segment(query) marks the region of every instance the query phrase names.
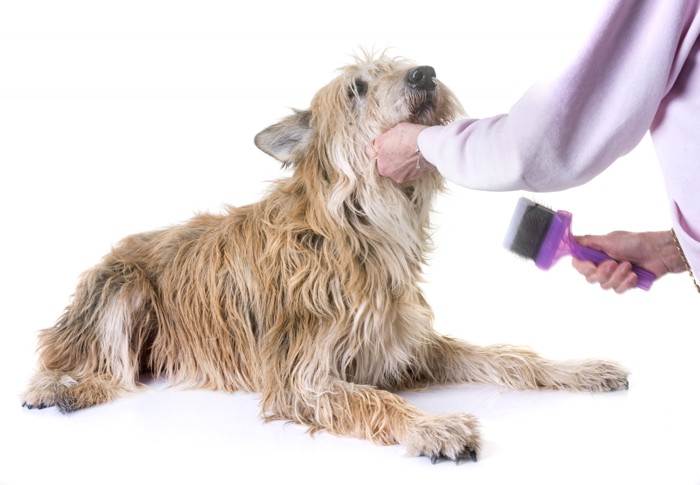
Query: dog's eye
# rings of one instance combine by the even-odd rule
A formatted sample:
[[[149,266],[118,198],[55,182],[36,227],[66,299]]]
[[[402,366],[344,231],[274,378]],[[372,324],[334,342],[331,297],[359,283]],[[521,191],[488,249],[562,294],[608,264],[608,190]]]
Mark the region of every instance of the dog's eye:
[[[349,89],[348,94],[350,98],[363,97],[367,93],[368,87],[368,83],[360,78],[355,79],[353,85]]]

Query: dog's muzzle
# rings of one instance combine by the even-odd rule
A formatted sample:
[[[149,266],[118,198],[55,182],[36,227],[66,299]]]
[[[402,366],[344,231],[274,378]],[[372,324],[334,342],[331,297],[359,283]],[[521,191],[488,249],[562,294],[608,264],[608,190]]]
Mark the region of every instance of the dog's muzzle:
[[[431,91],[435,89],[436,85],[435,79],[436,77],[436,73],[433,67],[429,66],[420,66],[409,71],[406,77],[406,82],[411,89]]]

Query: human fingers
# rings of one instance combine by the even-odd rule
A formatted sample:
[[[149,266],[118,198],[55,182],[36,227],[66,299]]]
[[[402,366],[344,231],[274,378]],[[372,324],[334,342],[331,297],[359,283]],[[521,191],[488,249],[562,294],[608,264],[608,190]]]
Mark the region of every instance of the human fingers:
[[[380,156],[381,141],[383,135],[374,139],[366,145],[365,152],[368,157],[375,162],[379,174],[384,177],[388,177],[396,180],[398,176],[395,172],[393,165],[386,160],[386,156]]]
[[[365,147],[365,152],[368,157],[373,160],[377,160],[379,152],[379,150],[376,144],[377,140],[378,139],[372,139]]]
[[[606,285],[608,284],[611,278],[619,265],[616,262],[611,260],[607,260],[597,266],[595,272],[594,272],[587,276],[587,282],[594,284],[600,284],[603,289],[609,289]]]
[[[633,272],[630,272],[626,279],[619,286],[615,288],[615,293],[621,294],[627,291],[636,287],[638,279],[638,275]]]
[[[589,261],[580,260],[576,258],[572,258],[572,265],[582,276],[588,277],[592,275],[597,269],[596,265]]]
[[[602,289],[607,290],[611,289],[620,294],[636,287],[638,279],[638,277],[632,270],[632,266],[629,262],[617,263],[613,261],[609,261],[598,266],[591,262],[572,258],[572,265],[579,273],[586,277],[587,281],[592,284],[598,284]]]
[[[572,258],[572,266],[581,274],[586,277],[587,282],[594,284],[599,284],[604,289],[609,289],[617,283],[614,279],[618,266],[616,262],[612,261],[607,261],[597,266],[593,262]]]
[[[600,285],[602,289],[611,289],[618,293],[622,293],[632,287],[636,284],[636,276],[632,271],[632,265],[628,262],[620,262],[616,267],[607,280],[601,282]]]

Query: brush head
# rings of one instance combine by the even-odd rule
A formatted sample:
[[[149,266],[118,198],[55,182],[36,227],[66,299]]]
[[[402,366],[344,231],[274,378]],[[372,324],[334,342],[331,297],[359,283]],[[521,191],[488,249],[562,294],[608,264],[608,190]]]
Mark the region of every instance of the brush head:
[[[509,250],[522,257],[533,260],[537,260],[543,244],[556,213],[550,209],[523,197],[519,199],[514,213],[503,245]]]

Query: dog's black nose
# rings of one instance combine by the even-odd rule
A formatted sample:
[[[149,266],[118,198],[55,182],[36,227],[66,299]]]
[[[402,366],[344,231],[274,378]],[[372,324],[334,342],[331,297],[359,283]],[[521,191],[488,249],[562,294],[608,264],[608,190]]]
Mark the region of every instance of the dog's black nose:
[[[413,69],[407,74],[406,81],[411,88],[423,90],[434,90],[436,85],[434,79],[436,77],[436,73],[433,67],[429,66],[420,66]]]

